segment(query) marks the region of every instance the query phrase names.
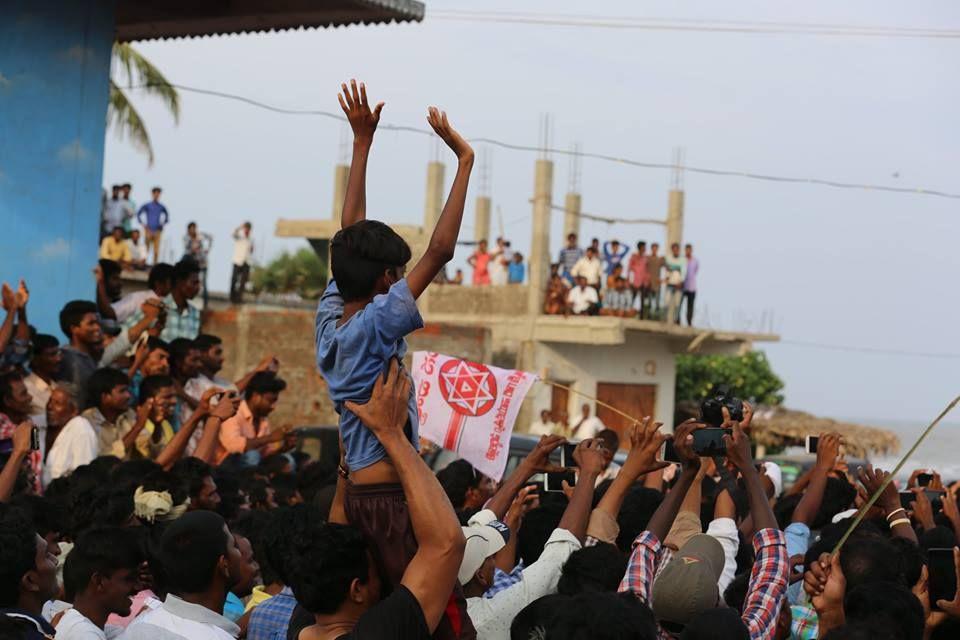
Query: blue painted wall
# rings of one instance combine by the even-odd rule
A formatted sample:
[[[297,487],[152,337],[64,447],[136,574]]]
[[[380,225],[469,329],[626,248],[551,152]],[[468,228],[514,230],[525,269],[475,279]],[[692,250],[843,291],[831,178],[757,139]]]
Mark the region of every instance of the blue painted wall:
[[[114,4],[113,0],[6,0],[0,3],[0,279],[11,283],[24,276],[32,293],[28,310],[31,323],[63,339],[56,320],[60,308],[68,300],[78,298],[93,299],[94,287],[91,271],[96,259],[110,59],[113,36]]]

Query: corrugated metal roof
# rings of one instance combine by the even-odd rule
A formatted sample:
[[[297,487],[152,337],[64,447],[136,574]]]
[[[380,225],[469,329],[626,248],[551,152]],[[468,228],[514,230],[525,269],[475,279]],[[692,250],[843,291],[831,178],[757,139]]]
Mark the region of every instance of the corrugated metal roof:
[[[355,24],[379,24],[422,20],[424,13],[424,3],[416,0],[120,0],[116,12],[116,39],[121,42],[132,41],[264,32],[344,26]]]

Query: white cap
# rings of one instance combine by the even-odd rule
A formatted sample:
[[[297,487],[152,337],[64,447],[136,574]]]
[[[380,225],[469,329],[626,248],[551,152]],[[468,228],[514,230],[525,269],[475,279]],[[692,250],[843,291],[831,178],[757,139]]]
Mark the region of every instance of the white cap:
[[[783,490],[783,485],[782,470],[778,464],[768,461],[763,463],[764,465],[764,473],[771,481],[774,487],[774,497],[779,497]]]
[[[475,524],[462,528],[466,543],[463,559],[458,574],[458,580],[461,585],[467,584],[481,567],[486,559],[500,551],[508,542],[510,535],[509,527],[501,522],[494,520],[485,524]]]

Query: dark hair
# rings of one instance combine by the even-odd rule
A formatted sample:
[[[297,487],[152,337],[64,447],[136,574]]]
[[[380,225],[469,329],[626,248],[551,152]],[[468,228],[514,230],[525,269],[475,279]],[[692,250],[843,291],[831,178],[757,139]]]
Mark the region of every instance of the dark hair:
[[[167,263],[157,263],[150,269],[148,277],[148,286],[152,291],[159,284],[165,282],[172,282],[174,277],[174,267]]]
[[[603,442],[607,449],[614,453],[619,449],[620,442],[620,438],[617,432],[611,429],[604,429],[596,434],[595,438],[601,440]]]
[[[13,394],[13,384],[17,381],[22,381],[24,376],[16,370],[13,370],[0,375],[0,408],[7,409],[5,398]]]
[[[175,284],[187,280],[191,275],[199,273],[201,269],[198,262],[192,258],[188,257],[184,257],[174,265],[172,281]]]
[[[680,636],[681,640],[712,640],[716,638],[722,638],[726,640],[749,640],[750,634],[738,611],[729,607],[717,607],[702,611],[694,616],[685,626]]]
[[[882,628],[897,630],[896,636],[901,640],[922,640],[925,626],[925,619],[922,605],[915,595],[905,586],[891,582],[877,581],[858,585],[852,589],[848,586],[844,596],[843,607],[846,623],[865,623]]]
[[[99,265],[104,278],[108,279],[114,276],[120,275],[122,270],[120,264],[114,260],[106,259],[99,259]],[[122,230],[122,227],[116,227],[119,228]]]
[[[299,492],[297,478],[293,473],[282,473],[275,476],[270,481],[275,493],[275,500],[278,505],[288,505]]]
[[[898,582],[911,587],[917,583],[920,579],[923,567],[926,563],[926,554],[914,541],[900,537],[894,537],[890,539],[891,544],[897,549],[897,557],[899,561]]]
[[[172,471],[167,471],[161,470],[153,472],[144,478],[140,484],[144,491],[166,492],[170,494],[173,505],[179,505],[184,503],[188,497],[188,490],[187,481],[182,477]]]
[[[455,510],[459,510],[464,508],[467,493],[471,488],[475,488],[479,485],[481,476],[469,462],[461,459],[453,461],[435,475]]]
[[[152,460],[144,458],[138,459],[124,460],[111,472],[110,481],[114,486],[123,487],[127,487],[134,489],[139,485],[143,478],[155,471],[159,471],[163,469],[159,464]]]
[[[278,393],[282,392],[286,387],[285,381],[274,373],[269,371],[262,371],[255,374],[250,380],[244,392],[244,397],[247,401],[255,394]]]
[[[163,189],[159,186],[154,186],[153,188],[152,186],[151,192],[163,191],[161,190]]]
[[[736,575],[730,582],[722,594],[724,602],[731,608],[742,613],[751,575],[750,572],[745,572]]]
[[[56,337],[48,334],[36,334],[32,340],[33,354],[36,355],[47,349],[59,347],[59,342]]]
[[[51,533],[60,534],[67,531],[67,516],[62,500],[47,496],[39,496],[31,494],[19,494],[10,499],[9,504],[22,510],[32,523],[33,529],[39,534],[44,537]]]
[[[224,531],[225,521],[221,516],[211,511],[198,510],[188,512],[168,525],[162,536],[160,546],[160,559],[166,574],[167,585],[171,593],[193,593],[202,592],[210,586],[219,559],[227,553],[228,544],[227,535]]]
[[[331,269],[339,291],[345,302],[360,300],[372,294],[377,281],[383,274],[385,270],[404,266],[410,261],[412,254],[410,248],[404,239],[386,224],[375,220],[362,220],[337,232],[330,243],[331,261]]]
[[[942,525],[938,525],[930,529],[923,531],[919,537],[919,544],[922,549],[927,550],[934,548],[951,548],[957,545],[957,538],[955,532],[950,528]]]
[[[658,637],[656,621],[649,607],[631,594],[585,593],[572,598],[547,623],[545,637],[551,640],[654,640]]]
[[[149,399],[154,397],[162,388],[169,387],[173,387],[175,383],[172,376],[159,374],[148,376],[143,379],[139,387],[138,405],[143,405]]]
[[[221,467],[212,477],[221,500],[216,511],[228,521],[235,519],[242,513],[243,497],[240,490],[240,484],[238,478]],[[199,494],[205,476],[201,475],[195,480],[191,480],[191,495],[195,496]]]
[[[620,530],[617,539],[617,546],[621,551],[630,552],[634,539],[646,528],[650,519],[663,500],[663,494],[656,490],[638,485],[634,485],[626,495],[617,519]]]
[[[147,340],[147,347],[148,353],[158,349],[170,353],[170,345],[165,341],[159,338],[154,336],[150,336]]]
[[[93,372],[87,380],[86,385],[86,407],[99,407],[103,395],[111,393],[117,386],[129,386],[129,378],[121,371],[111,367],[103,367]]]
[[[900,578],[900,567],[898,550],[889,540],[873,534],[850,539],[840,551],[840,563],[846,582],[846,592],[849,593],[858,586],[870,582],[897,582]]]
[[[593,592],[616,592],[627,568],[626,558],[613,544],[599,543],[596,546],[579,549],[570,555],[562,569],[557,588],[558,593],[572,596],[580,593]]]
[[[193,457],[186,457],[179,460],[173,465],[170,471],[184,482],[189,496],[192,498],[198,495],[203,487],[203,480],[207,477],[213,477],[213,467],[203,460]]]
[[[241,483],[241,487],[247,492],[249,498],[252,509],[268,510],[269,492],[271,485],[267,481],[260,478],[251,478]]]
[[[291,587],[299,604],[314,614],[330,614],[338,610],[346,598],[353,580],[358,580],[365,585],[369,575],[368,547],[360,531],[351,526],[332,523],[321,524],[318,513],[303,510],[303,515],[289,522],[289,540],[281,546],[279,564],[286,584]],[[271,563],[274,563],[273,555],[268,553]]]
[[[560,611],[567,607],[572,599],[570,596],[558,594],[550,594],[535,600],[518,612],[511,624],[511,640],[530,640],[534,638],[543,638],[548,624]]]
[[[176,371],[189,354],[189,352],[199,349],[193,340],[186,338],[178,337],[169,342],[170,365]]]
[[[525,516],[517,533],[517,551],[526,566],[530,566],[539,558],[550,536],[561,520],[564,509],[563,503],[542,502],[540,507],[532,510]]]
[[[201,351],[205,352],[214,346],[222,344],[222,339],[217,336],[209,334],[199,334],[194,340],[194,346]]]
[[[791,524],[794,511],[802,498],[804,494],[798,493],[799,494],[785,495],[780,497],[773,506],[773,511],[780,529],[785,530]]]
[[[878,627],[878,625],[869,623],[858,623],[856,624],[846,624],[830,630],[823,636],[823,640],[903,640],[896,636],[892,630]]]
[[[828,478],[820,508],[814,521],[810,528],[814,530],[819,529],[831,522],[835,515],[849,509],[856,496],[856,488],[845,479],[837,478],[832,476]]]
[[[644,249],[646,246],[646,242],[644,241],[639,241],[637,244],[637,249],[640,250]]]
[[[59,316],[59,322],[61,330],[68,339],[71,339],[71,327],[79,325],[82,321],[84,316],[90,313],[97,314],[98,309],[95,303],[85,300],[74,300],[67,303],[61,310]]]
[[[283,473],[284,468],[290,463],[290,459],[286,455],[277,453],[263,458],[257,468],[261,472],[272,479],[275,475]]]
[[[92,528],[106,526],[121,526],[127,524],[134,512],[134,489],[106,484],[91,491],[87,491],[88,499],[78,495],[70,511],[71,524],[69,532],[74,538],[81,533]]]
[[[259,566],[264,585],[268,585],[278,582],[282,582],[277,573],[273,569],[268,560],[265,539],[266,532],[273,526],[274,517],[273,512],[255,511],[250,511],[230,523],[230,529],[232,533],[244,536],[250,541],[254,556]]]
[[[4,614],[0,614],[0,637],[10,640],[31,640],[36,637],[36,624],[31,620],[26,620],[22,618],[9,617]]]
[[[114,572],[123,569],[135,570],[143,559],[136,537],[131,530],[118,527],[102,527],[85,531],[76,540],[74,546],[66,560],[63,572],[63,582],[67,600],[72,602],[76,594],[83,592],[88,586],[94,574],[108,576]]]
[[[19,595],[21,578],[36,567],[37,547],[37,535],[27,516],[21,509],[0,503],[0,608],[16,608]]]

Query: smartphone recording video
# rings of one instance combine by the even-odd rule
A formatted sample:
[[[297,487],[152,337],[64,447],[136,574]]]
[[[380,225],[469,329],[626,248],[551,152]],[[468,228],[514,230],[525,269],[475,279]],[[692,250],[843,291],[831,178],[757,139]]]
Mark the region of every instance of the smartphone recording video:
[[[708,457],[720,456],[725,455],[726,451],[723,439],[723,435],[732,435],[732,431],[728,429],[709,427],[693,431],[693,449],[699,456]]]
[[[940,611],[936,604],[940,600],[952,601],[955,596],[957,589],[957,582],[956,569],[952,548],[932,548],[927,551],[928,561],[929,583],[929,596],[931,609]]]
[[[806,438],[806,449],[807,453],[811,454],[815,454],[818,450],[819,436],[814,436],[808,435]]]

